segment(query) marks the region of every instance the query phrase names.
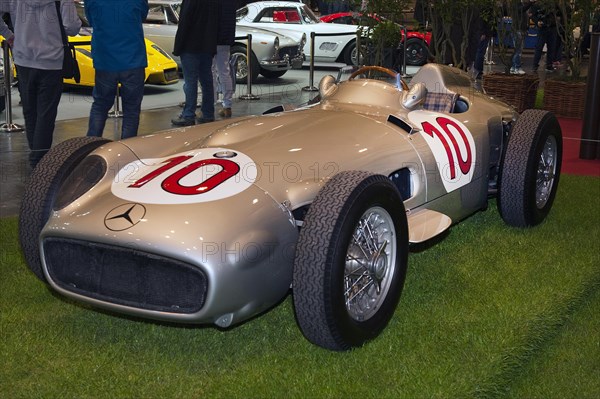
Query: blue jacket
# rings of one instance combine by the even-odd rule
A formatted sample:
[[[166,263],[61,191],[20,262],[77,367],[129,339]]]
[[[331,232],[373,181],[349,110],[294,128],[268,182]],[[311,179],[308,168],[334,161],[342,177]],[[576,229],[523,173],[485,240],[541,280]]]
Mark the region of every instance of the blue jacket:
[[[147,16],[149,8],[147,0],[85,0],[85,14],[93,30],[92,37],[92,56],[95,69],[104,71],[115,72],[147,67],[147,57],[142,24]]]

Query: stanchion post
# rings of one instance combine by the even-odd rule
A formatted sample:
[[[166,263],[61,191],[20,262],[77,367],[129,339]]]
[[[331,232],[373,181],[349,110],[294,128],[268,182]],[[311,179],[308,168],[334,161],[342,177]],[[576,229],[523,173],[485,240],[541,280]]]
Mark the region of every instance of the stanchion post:
[[[247,38],[246,63],[247,65],[247,94],[240,96],[240,99],[245,100],[257,100],[261,97],[252,94],[252,65],[251,58],[253,53],[252,50],[252,35],[248,33]]]
[[[589,64],[588,69],[586,98],[584,111],[579,159],[600,159],[600,111],[600,91],[596,88],[600,87],[600,32],[591,33],[591,42]]]
[[[402,78],[411,78],[412,76],[407,74],[407,70],[406,57],[408,38],[406,25],[402,27],[404,41],[402,59],[402,72],[401,74]]]
[[[6,40],[3,40],[1,46],[3,51],[4,67],[3,71],[4,75],[4,83],[2,89],[4,92],[6,98],[5,107],[6,122],[0,126],[0,132],[9,133],[23,132],[25,128],[12,122],[12,109],[11,86],[12,66],[8,44]]]
[[[112,118],[120,118],[124,115],[123,114],[120,109],[120,103],[119,96],[120,98],[119,89],[119,85],[117,85],[117,87],[114,106],[112,111],[109,111],[108,116]]]
[[[309,85],[302,88],[303,91],[319,91],[317,90],[319,89],[314,86],[314,64],[315,42],[315,36],[316,36],[315,32],[311,32],[310,36],[311,44],[310,42],[311,54],[309,74]]]

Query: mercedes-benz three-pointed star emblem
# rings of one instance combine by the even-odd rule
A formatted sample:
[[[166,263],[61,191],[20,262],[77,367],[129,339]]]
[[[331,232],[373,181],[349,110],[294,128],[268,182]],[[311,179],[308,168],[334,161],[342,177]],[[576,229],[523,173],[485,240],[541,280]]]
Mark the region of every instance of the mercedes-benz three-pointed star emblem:
[[[113,231],[122,231],[131,228],[140,222],[145,217],[146,209],[143,205],[136,203],[127,203],[114,208],[105,216],[104,221],[106,228]]]

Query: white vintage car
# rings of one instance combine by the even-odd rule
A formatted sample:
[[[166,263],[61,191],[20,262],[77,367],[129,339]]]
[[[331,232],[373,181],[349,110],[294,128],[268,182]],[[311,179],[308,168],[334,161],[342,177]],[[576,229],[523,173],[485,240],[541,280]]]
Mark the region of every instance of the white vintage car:
[[[304,59],[303,50],[306,38],[301,36],[294,39],[283,34],[276,34],[267,30],[250,27],[236,26],[236,37],[246,37],[248,33],[252,35],[252,46],[253,54],[251,62],[251,71],[253,80],[260,74],[267,78],[277,78],[283,76],[290,68],[301,68]],[[172,52],[179,16],[179,11],[181,4],[181,0],[151,0],[149,3],[150,9],[144,25],[144,32],[146,37],[168,51]],[[236,83],[246,83],[248,72],[246,51],[247,47],[247,40],[239,39],[232,48],[232,56],[237,55]],[[172,55],[179,64],[179,57]]]
[[[340,62],[350,65],[357,65],[356,36],[358,26],[322,22],[312,11],[308,6],[300,2],[282,1],[260,1],[246,5],[237,11],[237,26],[255,27],[272,30],[280,34],[287,35],[298,40],[304,35],[310,40],[312,31],[316,34],[315,41],[314,61],[323,63]],[[310,44],[305,47],[306,58],[310,59],[311,53]]]

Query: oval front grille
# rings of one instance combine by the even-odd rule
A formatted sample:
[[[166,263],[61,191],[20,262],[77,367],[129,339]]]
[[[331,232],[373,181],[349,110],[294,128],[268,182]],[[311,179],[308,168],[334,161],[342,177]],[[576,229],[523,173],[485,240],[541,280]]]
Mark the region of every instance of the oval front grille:
[[[114,246],[71,239],[48,237],[43,242],[45,260],[51,279],[61,288],[77,294],[103,301],[126,306],[156,311],[187,314],[198,312],[204,304],[208,285],[206,275],[197,267],[183,262],[130,248]]]

